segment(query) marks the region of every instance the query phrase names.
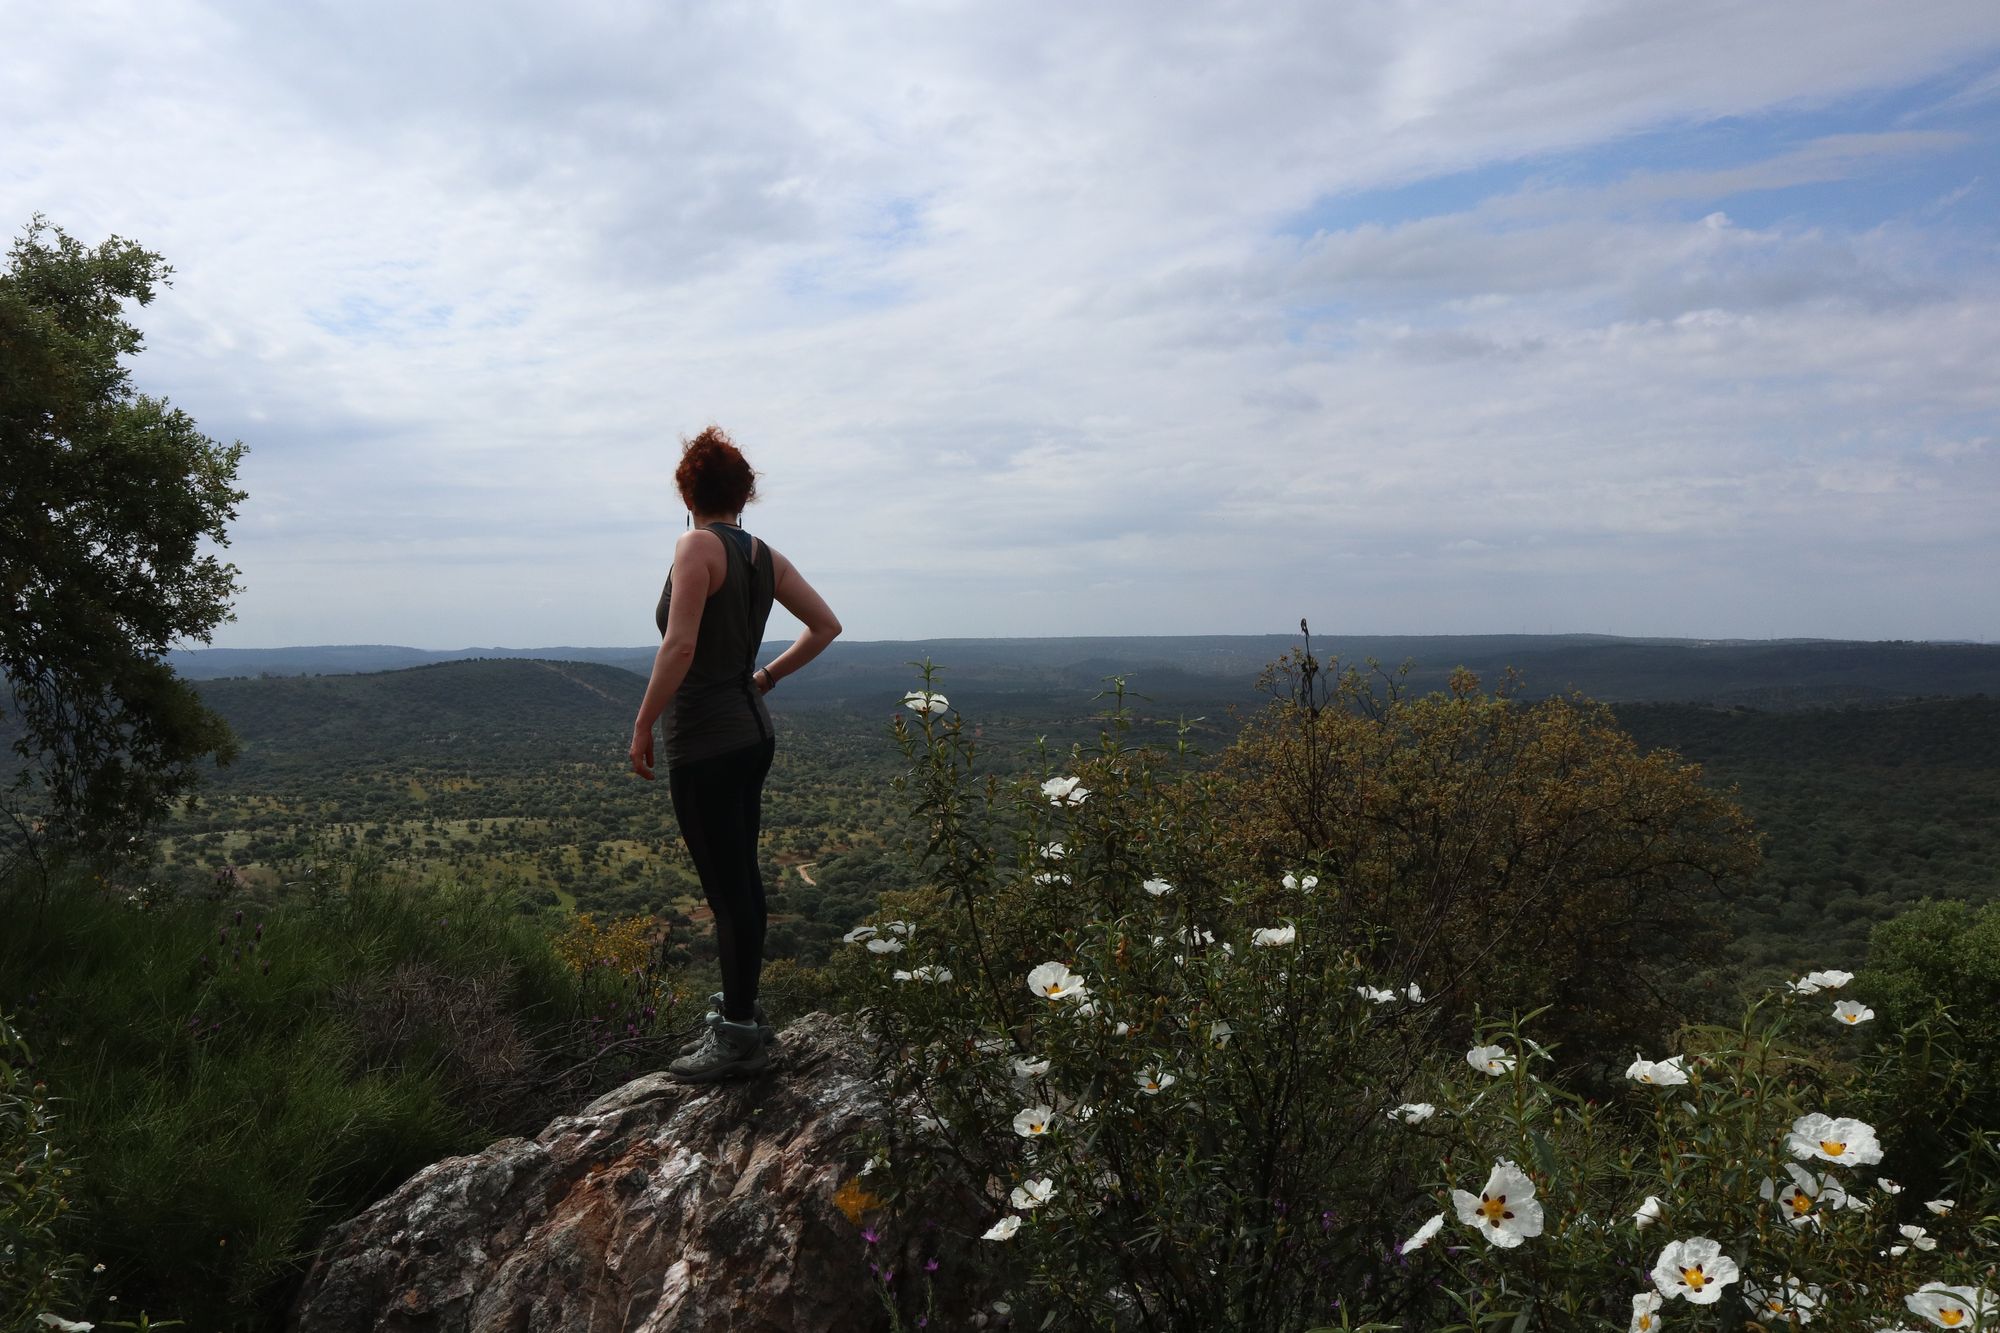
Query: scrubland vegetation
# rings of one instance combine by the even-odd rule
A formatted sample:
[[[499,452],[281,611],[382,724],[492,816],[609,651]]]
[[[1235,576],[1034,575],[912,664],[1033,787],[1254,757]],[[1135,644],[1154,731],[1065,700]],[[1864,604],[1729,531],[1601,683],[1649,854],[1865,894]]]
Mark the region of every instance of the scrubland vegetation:
[[[883,1128],[880,1165],[865,1178],[883,1256],[929,1222],[896,1207],[942,1177],[979,1201],[1018,1314],[1077,1328],[1626,1328],[1649,1290],[1669,1327],[1881,1327],[1925,1281],[1987,1289],[2000,1104],[2000,908],[1978,890],[1977,846],[1995,833],[1968,803],[1925,799],[1934,781],[1976,798],[1993,775],[1977,739],[1996,711],[1983,699],[1814,718],[1826,742],[1803,746],[1799,717],[1510,697],[1465,678],[1427,695],[1289,657],[1269,674],[1270,706],[1233,722],[1176,725],[1113,689],[1097,722],[964,719],[948,702],[864,718],[823,710],[789,715],[767,852],[777,920],[767,996],[780,1017],[818,1006],[862,1012],[900,1059],[884,1063],[906,1115]],[[165,856],[151,863],[19,862],[5,889],[0,1004],[9,1021],[7,1152],[18,1162],[7,1301],[101,1322],[144,1311],[218,1328],[273,1328],[321,1233],[433,1159],[523,1130],[668,1057],[714,985],[692,883],[653,789],[621,779],[571,709],[557,708],[495,740],[456,739],[447,766],[420,725],[327,739],[309,760],[244,724],[243,762],[201,807],[166,826]],[[1853,888],[1849,861],[1785,847],[1786,814],[1852,822],[1835,843],[1904,870],[1868,912],[1815,912],[1812,903]],[[1684,1306],[1645,1277],[1667,1242],[1704,1237],[1738,1268],[1716,1303]],[[1515,1199],[1531,1185],[1542,1228],[1512,1244],[1460,1220],[1454,1189],[1473,1197],[1496,1171]],[[1794,1125],[1815,1114],[1868,1125],[1886,1156],[1860,1172],[1788,1148]],[[915,1269],[882,1286],[891,1309],[913,1326],[930,1276]],[[1716,758],[1708,773],[1655,746],[1675,726]],[[289,685],[274,708],[304,711],[342,687]],[[1780,831],[1756,830],[1738,805],[1777,797]],[[1846,968],[1854,978],[1810,997],[1783,982]],[[1794,1301],[1778,1321],[1743,1304],[1751,1288]],[[1632,1081],[1632,1052],[1687,1084]],[[1849,998],[1873,1015],[1843,1026],[1831,1007]],[[1660,1219],[1642,1231],[1631,1216],[1650,1196]],[[1954,897],[1916,902],[1947,873]]]
[[[883,1126],[869,1179],[890,1212],[871,1273],[902,1327],[919,1326],[935,1276],[910,1261],[937,1220],[895,1205],[954,1188],[976,1204],[1010,1303],[1030,1327],[1126,1329],[1545,1329],[1994,1327],[2000,1216],[2000,1079],[1991,1036],[2000,905],[1926,904],[1879,928],[1866,969],[1817,968],[1768,993],[1721,996],[1677,986],[1699,968],[1730,886],[1750,870],[1748,829],[1672,757],[1642,754],[1594,707],[1557,701],[1524,707],[1457,681],[1448,695],[1398,700],[1349,675],[1322,699],[1310,658],[1289,662],[1281,701],[1249,727],[1218,769],[1128,744],[1118,710],[1098,747],[1045,755],[1037,772],[980,777],[978,747],[929,681],[902,729],[928,882],[858,928],[835,970],[849,1003],[874,1015],[900,1113]]]

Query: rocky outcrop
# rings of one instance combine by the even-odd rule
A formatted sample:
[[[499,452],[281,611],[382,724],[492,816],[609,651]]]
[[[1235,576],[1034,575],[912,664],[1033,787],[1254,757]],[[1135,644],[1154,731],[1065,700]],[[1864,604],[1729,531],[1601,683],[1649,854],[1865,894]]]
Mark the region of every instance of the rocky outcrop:
[[[881,1123],[882,1105],[868,1077],[867,1047],[843,1021],[816,1013],[785,1029],[771,1070],[753,1079],[689,1087],[660,1074],[645,1076],[552,1123],[534,1139],[504,1139],[478,1154],[437,1162],[328,1238],[294,1309],[298,1333],[755,1333],[888,1328],[888,1319],[869,1260],[906,1271],[954,1240],[942,1234],[912,1237],[893,1265],[862,1232],[877,1217],[857,1171],[862,1162],[861,1130]]]

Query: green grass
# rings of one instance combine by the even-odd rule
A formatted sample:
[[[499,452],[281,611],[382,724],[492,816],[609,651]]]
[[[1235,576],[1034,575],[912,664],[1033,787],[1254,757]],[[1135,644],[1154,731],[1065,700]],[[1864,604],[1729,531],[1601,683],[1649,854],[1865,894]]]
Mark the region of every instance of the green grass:
[[[451,883],[394,884],[364,869],[319,893],[288,900],[177,900],[144,907],[93,877],[0,886],[0,1007],[17,1015],[60,1111],[59,1135],[77,1163],[78,1250],[109,1268],[98,1290],[122,1296],[116,1310],[182,1318],[201,1328],[274,1328],[322,1232],[431,1162],[522,1126],[521,1082],[536,1060],[557,1057],[583,1017],[606,1008],[610,979],[577,980],[554,955],[542,926],[507,903]]]

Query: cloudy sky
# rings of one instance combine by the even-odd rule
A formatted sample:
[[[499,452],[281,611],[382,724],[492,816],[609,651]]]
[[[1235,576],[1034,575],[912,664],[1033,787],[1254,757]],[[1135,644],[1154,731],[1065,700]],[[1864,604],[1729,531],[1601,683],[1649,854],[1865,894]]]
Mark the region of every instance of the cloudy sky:
[[[762,470],[766,497],[745,516],[821,588],[855,637],[1283,632],[1308,615],[1319,633],[1593,632],[1710,637],[2000,638],[2000,9],[1991,0],[1623,3],[714,3],[0,2],[0,220],[13,232],[37,211],[83,240],[131,236],[173,263],[176,285],[146,311],[137,380],[249,449],[232,551],[246,589],[218,645],[381,642],[437,647],[642,643],[682,514],[669,481],[680,437],[719,421]]]

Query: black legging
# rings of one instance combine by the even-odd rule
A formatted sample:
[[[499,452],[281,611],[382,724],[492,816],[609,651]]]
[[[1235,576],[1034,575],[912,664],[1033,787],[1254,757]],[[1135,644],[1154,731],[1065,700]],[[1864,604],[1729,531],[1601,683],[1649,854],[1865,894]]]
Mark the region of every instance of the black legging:
[[[671,766],[668,776],[673,808],[712,913],[724,998],[724,1017],[745,1023],[753,1017],[767,923],[767,906],[758,860],[762,789],[774,758],[775,740],[768,740],[722,754]]]

